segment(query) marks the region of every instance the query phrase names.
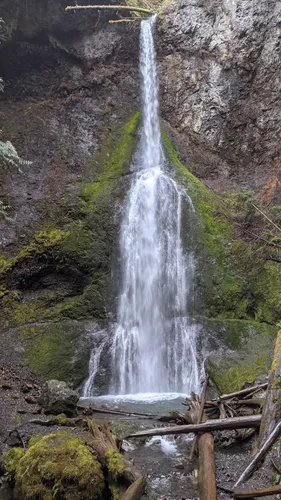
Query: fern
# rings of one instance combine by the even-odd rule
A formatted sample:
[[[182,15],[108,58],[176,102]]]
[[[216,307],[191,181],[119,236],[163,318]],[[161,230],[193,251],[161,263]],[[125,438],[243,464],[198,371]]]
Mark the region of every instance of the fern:
[[[20,167],[22,166],[26,166],[31,165],[31,161],[24,160],[19,156],[17,151],[13,145],[10,141],[1,141],[0,139],[0,166],[6,167],[10,165],[17,167],[20,172],[22,172]]]

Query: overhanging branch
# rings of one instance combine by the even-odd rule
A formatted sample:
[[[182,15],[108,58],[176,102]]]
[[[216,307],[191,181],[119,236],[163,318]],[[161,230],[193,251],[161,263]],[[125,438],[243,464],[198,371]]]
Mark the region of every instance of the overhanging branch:
[[[140,12],[152,15],[154,12],[149,9],[147,9],[139,7],[119,5],[85,5],[87,6],[81,5],[76,5],[72,6],[68,6],[64,9],[67,11],[71,10],[86,9],[92,9],[101,10],[99,9],[108,10],[124,10],[131,11]]]

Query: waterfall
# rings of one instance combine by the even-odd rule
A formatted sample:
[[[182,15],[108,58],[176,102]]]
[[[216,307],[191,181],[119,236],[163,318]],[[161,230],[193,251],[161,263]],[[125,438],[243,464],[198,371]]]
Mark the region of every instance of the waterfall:
[[[142,100],[143,122],[138,153],[135,163],[133,179],[124,212],[121,230],[120,248],[122,271],[122,286],[119,300],[117,324],[113,337],[112,350],[112,372],[111,391],[116,394],[151,392],[188,392],[198,389],[199,379],[196,351],[196,328],[191,322],[193,291],[194,258],[191,252],[186,256],[183,251],[181,230],[182,222],[182,205],[184,200],[190,218],[194,216],[194,209],[190,199],[167,173],[165,157],[162,149],[158,108],[158,87],[153,32],[156,16],[141,22],[140,47],[140,71],[142,82]]]

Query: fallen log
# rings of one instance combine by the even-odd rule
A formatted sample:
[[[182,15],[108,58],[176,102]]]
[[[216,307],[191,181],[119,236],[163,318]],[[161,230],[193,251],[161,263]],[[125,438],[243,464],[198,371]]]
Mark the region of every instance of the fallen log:
[[[190,424],[186,425],[176,426],[157,428],[151,429],[128,435],[126,438],[144,437],[148,436],[169,435],[176,435],[189,433],[204,432],[210,432],[218,430],[226,430],[246,428],[259,427],[261,420],[261,415],[251,415],[253,416],[241,417],[230,418],[218,420],[220,419],[209,420],[203,423],[199,424]]]
[[[270,495],[274,495],[280,493],[281,493],[281,485],[276,485],[278,486],[272,486],[264,488],[257,490],[241,491],[233,492],[233,497],[236,499],[250,499],[258,497],[262,497]]]
[[[244,396],[257,391],[266,389],[268,385],[268,383],[267,382],[262,384],[246,388],[239,391],[234,392],[229,394],[225,394],[218,397],[220,398],[215,398],[211,401],[215,401],[219,400],[223,401],[229,399],[231,399],[235,397]]]
[[[206,376],[203,387],[200,400],[200,406],[199,415],[196,423],[200,423],[202,420],[204,413],[204,408],[206,400],[206,394],[209,377],[207,376]],[[197,442],[197,435],[195,435],[193,441],[189,457],[191,461],[192,460],[195,450]]]
[[[108,409],[107,408],[90,406],[77,405],[77,409],[83,411],[93,414],[94,413],[100,413],[116,415],[124,416],[129,417],[139,417],[153,419],[158,419],[157,415],[143,413],[131,412],[127,412],[122,410]]]
[[[88,446],[93,452],[103,467],[107,467],[112,453],[117,453],[120,460],[122,460],[123,468],[122,472],[120,475],[119,479],[123,481],[128,487],[141,478],[144,480],[141,473],[130,460],[125,457],[120,455],[115,438],[108,429],[106,425],[97,422],[93,420],[87,419],[87,425],[92,438],[88,440]],[[107,454],[110,450],[110,455]]]
[[[125,10],[129,11],[140,12],[150,14],[154,14],[154,12],[149,9],[144,8],[140,7],[131,6],[123,5],[76,5],[72,6],[66,6],[65,11],[84,9],[88,9],[107,10]]]
[[[122,497],[121,500],[140,500],[143,495],[145,492],[146,486],[145,481],[143,477],[139,477],[134,483],[133,482]]]
[[[199,465],[199,492],[200,500],[216,500],[217,497],[216,492],[216,480],[215,469],[214,446],[214,442],[212,434],[208,433],[203,433],[205,434],[200,435],[198,439]]]
[[[235,488],[242,482],[249,478],[269,451],[271,447],[280,435],[281,433],[281,420],[279,423],[272,432],[266,441],[255,456],[254,458],[239,478],[237,482],[235,483],[234,488]]]

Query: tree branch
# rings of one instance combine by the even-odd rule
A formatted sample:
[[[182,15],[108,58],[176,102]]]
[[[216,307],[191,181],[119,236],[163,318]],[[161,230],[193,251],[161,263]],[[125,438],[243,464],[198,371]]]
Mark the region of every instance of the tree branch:
[[[129,6],[119,5],[85,5],[87,6],[81,5],[76,5],[74,6],[67,6],[65,9],[66,11],[82,9],[94,9],[101,10],[99,9],[108,10],[125,10],[130,11],[141,12],[153,15],[155,13],[149,9],[147,9],[140,7]]]

